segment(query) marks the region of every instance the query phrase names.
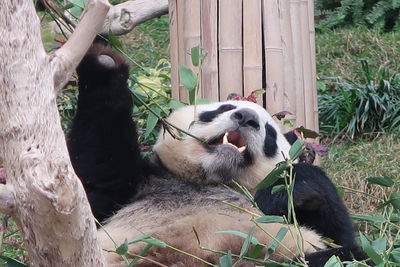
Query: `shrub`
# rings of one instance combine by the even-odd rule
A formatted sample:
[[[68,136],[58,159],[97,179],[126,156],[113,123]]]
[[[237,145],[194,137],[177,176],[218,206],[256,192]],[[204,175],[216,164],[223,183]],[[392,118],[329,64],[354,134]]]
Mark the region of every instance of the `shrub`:
[[[364,77],[364,82],[335,82],[337,93],[331,94],[323,94],[319,96],[319,104],[320,126],[321,131],[329,135],[346,135],[352,138],[359,137],[365,134],[383,132],[392,132],[400,130],[400,81],[396,75],[390,75],[386,70],[382,69],[376,73],[375,78],[371,73],[367,62],[362,59],[361,64]]]
[[[324,8],[330,9],[335,8],[317,27],[317,29],[321,30],[350,25],[361,25],[371,27],[375,27],[381,30],[390,31],[395,30],[395,31],[400,29],[400,18],[399,14],[400,10],[400,0],[340,0],[340,6],[337,7],[339,1],[325,0],[319,0],[316,5],[319,12],[324,13]]]

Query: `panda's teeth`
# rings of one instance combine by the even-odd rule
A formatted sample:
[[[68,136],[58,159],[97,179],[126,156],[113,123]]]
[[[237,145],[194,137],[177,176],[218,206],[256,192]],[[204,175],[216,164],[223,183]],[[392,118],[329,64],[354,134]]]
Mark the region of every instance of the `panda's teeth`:
[[[228,132],[226,132],[223,137],[223,144],[230,144],[228,141]]]
[[[237,148],[240,153],[243,153],[245,151],[246,147],[247,146],[243,146],[239,148]]]

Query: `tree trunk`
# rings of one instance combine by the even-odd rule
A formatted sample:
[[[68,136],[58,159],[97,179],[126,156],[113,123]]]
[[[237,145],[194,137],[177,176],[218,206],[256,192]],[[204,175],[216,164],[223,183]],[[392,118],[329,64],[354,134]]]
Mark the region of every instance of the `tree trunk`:
[[[101,0],[91,0],[80,24],[65,46],[49,57],[45,52],[40,37],[40,25],[32,0],[2,0],[0,7],[0,151],[7,176],[6,184],[0,184],[0,211],[13,216],[24,238],[30,265],[35,266],[105,266],[101,249],[97,241],[97,231],[84,190],[71,165],[64,136],[61,127],[56,104],[56,97],[59,90],[80,61],[102,24],[109,7],[108,3]]]

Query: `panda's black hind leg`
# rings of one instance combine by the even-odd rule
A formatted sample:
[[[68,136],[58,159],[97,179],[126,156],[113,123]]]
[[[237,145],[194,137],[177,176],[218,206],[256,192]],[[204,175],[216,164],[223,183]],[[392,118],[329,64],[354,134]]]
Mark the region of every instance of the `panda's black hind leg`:
[[[75,171],[82,181],[88,196],[95,217],[101,221],[111,215],[123,205],[128,203],[135,193],[138,185],[145,179],[149,169],[146,161],[141,158],[137,141],[136,125],[132,120],[132,111],[133,103],[127,83],[129,75],[129,68],[122,56],[108,48],[103,44],[94,44],[80,63],[77,69],[79,80],[79,94],[77,112],[68,135],[68,147],[72,163]]]

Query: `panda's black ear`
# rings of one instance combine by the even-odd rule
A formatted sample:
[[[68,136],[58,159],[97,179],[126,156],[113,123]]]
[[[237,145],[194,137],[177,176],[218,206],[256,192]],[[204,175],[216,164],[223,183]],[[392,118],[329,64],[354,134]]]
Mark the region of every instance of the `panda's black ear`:
[[[290,144],[293,145],[293,143],[297,141],[298,139],[297,135],[294,133],[294,129],[293,131],[290,131],[284,134],[285,137]]]

